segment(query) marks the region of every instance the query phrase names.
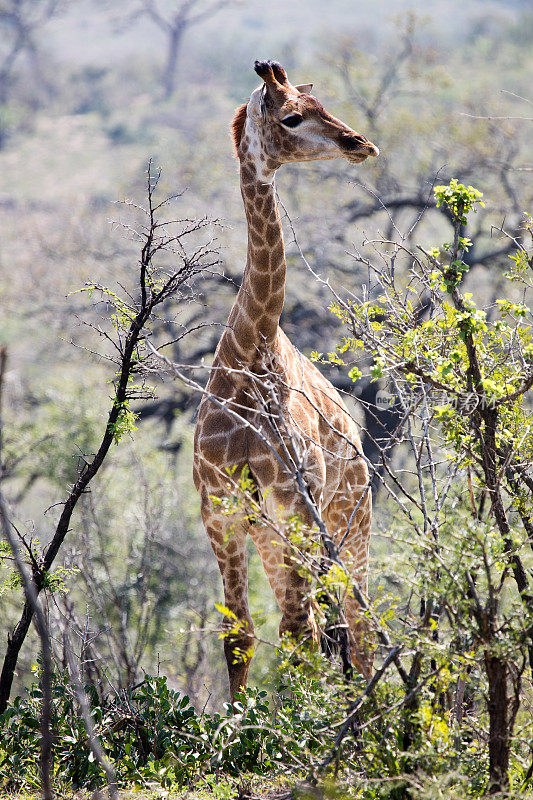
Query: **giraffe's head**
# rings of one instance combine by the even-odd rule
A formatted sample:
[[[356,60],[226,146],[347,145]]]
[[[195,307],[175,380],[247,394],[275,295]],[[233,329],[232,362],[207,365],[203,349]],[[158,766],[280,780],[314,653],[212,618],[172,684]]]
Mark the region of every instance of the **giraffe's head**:
[[[276,62],[255,61],[255,71],[263,80],[263,84],[253,92],[248,103],[238,109],[233,122],[233,134],[237,152],[241,157],[246,153],[263,162],[262,171],[273,171],[283,163],[337,158],[344,157],[351,163],[360,163],[370,156],[378,156],[379,149],[365,137],[328,113],[318,100],[310,94],[312,84],[293,86],[288,80],[285,70]]]

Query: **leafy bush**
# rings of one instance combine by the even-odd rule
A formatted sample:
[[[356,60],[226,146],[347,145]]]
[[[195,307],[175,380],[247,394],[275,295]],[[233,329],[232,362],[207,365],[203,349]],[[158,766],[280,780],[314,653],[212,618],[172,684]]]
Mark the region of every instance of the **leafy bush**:
[[[313,730],[317,724],[306,711],[301,692],[273,714],[266,699],[266,692],[249,689],[240,695],[233,710],[228,704],[225,714],[198,714],[186,697],[169,688],[165,678],[146,676],[142,683],[133,689],[100,700],[94,688],[86,687],[95,732],[114,767],[120,785],[135,784],[140,786],[154,781],[164,786],[187,785],[201,774],[222,772],[234,778],[244,773],[263,773],[282,765],[303,766],[307,750],[321,746],[321,738]],[[92,754],[86,730],[77,710],[77,704],[66,673],[54,677],[52,726],[54,733],[53,773],[56,781],[66,787],[94,789],[106,784],[104,773]],[[0,786],[5,790],[39,787],[40,718],[41,688],[35,684],[25,698],[17,697],[0,718]]]

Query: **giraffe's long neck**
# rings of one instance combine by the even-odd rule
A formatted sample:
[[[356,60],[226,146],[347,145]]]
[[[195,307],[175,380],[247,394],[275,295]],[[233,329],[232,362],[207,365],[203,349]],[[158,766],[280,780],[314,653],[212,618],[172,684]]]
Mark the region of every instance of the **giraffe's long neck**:
[[[228,320],[228,327],[231,332],[237,358],[245,364],[255,361],[259,353],[272,344],[276,336],[284,303],[286,268],[282,229],[275,196],[274,181],[274,169],[270,169],[268,159],[261,152],[258,140],[248,128],[239,152],[241,164],[240,168],[241,188],[248,228],[248,247],[247,260],[242,283]]]

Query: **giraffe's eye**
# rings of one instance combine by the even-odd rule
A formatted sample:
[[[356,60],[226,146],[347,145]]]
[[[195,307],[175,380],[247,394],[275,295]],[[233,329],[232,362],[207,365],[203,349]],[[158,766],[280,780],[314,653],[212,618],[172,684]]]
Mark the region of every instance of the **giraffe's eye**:
[[[293,113],[284,117],[281,121],[283,125],[289,128],[294,128],[298,126],[303,120],[302,115],[298,113]]]

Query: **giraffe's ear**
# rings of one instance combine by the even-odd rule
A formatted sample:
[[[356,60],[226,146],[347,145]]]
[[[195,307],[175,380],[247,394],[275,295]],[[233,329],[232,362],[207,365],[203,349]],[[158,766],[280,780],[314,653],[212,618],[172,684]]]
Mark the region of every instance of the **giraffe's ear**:
[[[312,82],[308,84],[297,85],[296,84],[295,89],[301,93],[310,93],[313,87],[313,86]]]
[[[263,100],[264,84],[253,91],[247,105],[247,113],[254,121],[258,121],[261,119],[261,115]]]

